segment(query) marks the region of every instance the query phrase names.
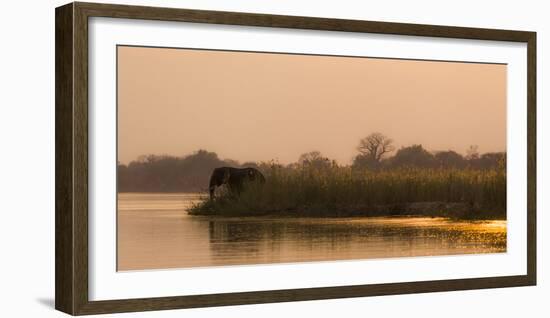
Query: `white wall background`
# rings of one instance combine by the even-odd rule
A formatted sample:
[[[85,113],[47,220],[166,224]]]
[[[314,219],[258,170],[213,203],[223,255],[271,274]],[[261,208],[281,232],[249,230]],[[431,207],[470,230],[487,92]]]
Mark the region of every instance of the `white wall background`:
[[[54,8],[66,2],[60,1],[10,1],[2,4],[0,17],[0,212],[3,218],[0,223],[0,317],[59,317],[63,315],[53,309],[54,285]],[[250,317],[309,316],[322,317],[343,316],[350,317],[379,316],[392,317],[400,315],[411,317],[480,317],[484,316],[513,317],[521,316],[546,317],[550,316],[550,276],[548,272],[550,235],[543,231],[549,224],[548,209],[550,204],[547,187],[550,181],[549,171],[543,163],[549,161],[550,128],[544,124],[550,122],[550,113],[546,108],[550,78],[550,64],[547,59],[550,55],[550,24],[545,1],[435,1],[359,1],[346,0],[332,1],[278,0],[255,1],[251,0],[235,0],[223,2],[211,0],[161,1],[105,1],[109,2],[204,9],[403,22],[527,30],[538,31],[538,194],[539,286],[533,287],[392,296],[199,309],[142,313],[132,314],[137,317],[174,317],[184,315],[188,317]]]

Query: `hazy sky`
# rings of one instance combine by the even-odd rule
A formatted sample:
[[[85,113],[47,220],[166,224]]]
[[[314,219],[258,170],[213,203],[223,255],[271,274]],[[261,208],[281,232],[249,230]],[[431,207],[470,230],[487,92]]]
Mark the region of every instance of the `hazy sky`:
[[[143,154],[166,154],[180,156],[202,149],[216,152],[220,157],[243,161],[263,161],[275,159],[282,163],[295,162],[302,153],[315,150],[341,163],[350,163],[355,154],[359,139],[373,132],[380,132],[394,139],[396,147],[420,144],[430,150],[454,150],[463,154],[470,145],[478,145],[480,152],[504,151],[506,146],[506,65],[500,65],[321,56],[129,47],[118,47],[118,160],[125,164]]]

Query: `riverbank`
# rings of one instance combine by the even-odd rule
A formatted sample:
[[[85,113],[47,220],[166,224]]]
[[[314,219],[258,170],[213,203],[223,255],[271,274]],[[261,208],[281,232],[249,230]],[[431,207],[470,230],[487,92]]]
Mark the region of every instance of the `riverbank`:
[[[393,216],[408,216],[441,217],[455,219],[473,220],[477,219],[490,220],[506,220],[506,212],[502,210],[484,208],[470,204],[458,202],[421,202],[390,204],[382,204],[366,206],[328,206],[290,207],[285,209],[277,210],[263,209],[265,210],[254,210],[223,208],[223,202],[221,208],[219,202],[207,201],[191,207],[188,212],[191,215],[234,217],[269,216],[282,217],[329,217],[333,218],[348,217],[370,217]]]

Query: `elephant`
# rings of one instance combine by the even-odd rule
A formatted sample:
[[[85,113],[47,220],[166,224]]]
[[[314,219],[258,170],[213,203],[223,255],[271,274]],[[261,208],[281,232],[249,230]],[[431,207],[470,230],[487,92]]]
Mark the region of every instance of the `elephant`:
[[[265,183],[265,178],[261,172],[254,168],[242,168],[222,167],[214,169],[210,178],[209,189],[210,199],[213,199],[215,188],[223,185],[227,185],[232,194],[239,195],[243,188],[246,182],[257,182],[261,184]]]

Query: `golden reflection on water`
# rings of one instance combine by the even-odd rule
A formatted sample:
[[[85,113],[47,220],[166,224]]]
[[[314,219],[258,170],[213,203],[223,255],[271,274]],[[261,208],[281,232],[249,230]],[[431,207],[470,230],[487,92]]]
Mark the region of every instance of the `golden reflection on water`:
[[[506,221],[454,221],[443,218],[409,217],[344,218],[279,218],[257,217],[232,218],[188,216],[185,209],[201,198],[195,194],[147,194],[125,193],[118,195],[118,270],[133,270],[272,263],[401,257],[462,254],[497,253],[506,252]]]

